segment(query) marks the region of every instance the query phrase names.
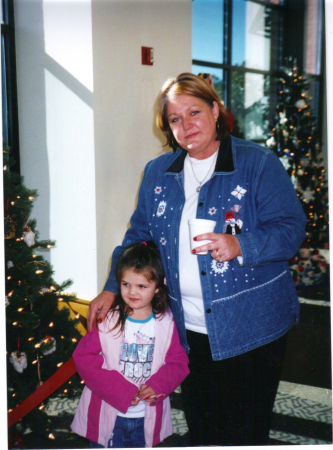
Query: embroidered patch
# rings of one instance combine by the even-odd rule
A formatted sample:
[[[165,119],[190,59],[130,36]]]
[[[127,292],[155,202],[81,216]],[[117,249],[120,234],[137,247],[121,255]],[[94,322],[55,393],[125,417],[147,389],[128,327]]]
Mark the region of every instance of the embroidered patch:
[[[242,220],[238,219],[239,215],[237,212],[237,219],[236,221],[235,216],[232,211],[228,211],[230,212],[225,213],[225,222],[223,228],[223,233],[234,235],[239,234],[241,233],[241,229],[243,224]],[[238,205],[234,205],[235,207],[240,206]]]
[[[227,271],[227,270],[229,266],[229,262],[227,261],[223,262],[219,262],[214,259],[211,264],[211,266],[212,270],[216,273],[221,274]]]
[[[156,194],[160,194],[162,192],[162,188],[157,186],[154,190],[154,191]]]
[[[241,205],[233,205],[230,209],[236,213],[237,219],[239,218],[240,210],[241,209]]]
[[[161,201],[158,206],[156,214],[158,217],[162,216],[164,214],[166,206],[166,202],[165,201]]]
[[[166,245],[167,242],[165,238],[163,236],[160,240],[160,241],[162,245]]]
[[[237,186],[231,193],[233,195],[239,200],[241,200],[243,196],[243,195],[248,191],[244,189],[238,185]]]
[[[208,214],[209,213],[211,215],[212,215],[216,214],[217,210],[217,208],[213,207],[209,208]]]

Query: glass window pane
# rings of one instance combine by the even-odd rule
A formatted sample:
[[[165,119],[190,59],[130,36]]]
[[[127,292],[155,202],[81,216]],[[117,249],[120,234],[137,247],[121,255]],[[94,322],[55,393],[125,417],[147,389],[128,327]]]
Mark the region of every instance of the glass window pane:
[[[1,35],[1,67],[2,89],[2,128],[3,142],[8,144],[8,111],[7,88],[6,66],[5,53],[5,37]]]
[[[267,136],[269,126],[270,104],[269,100],[270,82],[270,77],[265,75],[238,71],[232,71],[231,113],[234,115],[240,130],[244,132],[246,139],[253,140],[265,140]]]
[[[278,64],[277,55],[279,31],[278,11],[274,10],[267,6],[244,0],[233,0],[232,35],[232,65],[243,66],[259,70],[272,70],[271,61],[274,66]]]
[[[223,77],[223,70],[221,69],[196,65],[192,65],[192,73],[196,75],[199,75],[199,73],[207,74],[211,74],[212,76],[214,87],[218,95],[222,100],[223,98],[223,83],[222,85]]]
[[[195,59],[209,62],[222,63],[223,59],[223,0],[194,0],[192,3],[192,58]]]
[[[322,8],[322,4],[321,0],[307,0],[306,11],[306,31],[305,70],[306,73],[316,75],[320,75],[321,51],[321,35],[322,19],[321,14]]]
[[[8,24],[8,0],[0,0],[1,2],[1,23],[4,24]]]

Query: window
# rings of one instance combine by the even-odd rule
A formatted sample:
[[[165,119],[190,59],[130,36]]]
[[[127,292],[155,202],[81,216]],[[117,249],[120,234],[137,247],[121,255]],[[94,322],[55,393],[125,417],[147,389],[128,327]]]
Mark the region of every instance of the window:
[[[281,64],[282,54],[281,39],[282,1],[276,0],[267,1],[263,0],[192,0],[192,49],[193,61],[192,72],[196,74],[201,72],[212,74],[215,88],[229,110],[235,118],[237,127],[245,138],[260,142],[265,141],[269,130],[269,122],[274,112],[276,91],[275,76]]]
[[[19,172],[19,152],[18,129],[17,91],[16,80],[15,36],[14,27],[14,19],[13,0],[1,0],[1,66],[2,88],[2,120],[3,142],[11,147],[12,151],[12,155],[16,162],[13,169]]]

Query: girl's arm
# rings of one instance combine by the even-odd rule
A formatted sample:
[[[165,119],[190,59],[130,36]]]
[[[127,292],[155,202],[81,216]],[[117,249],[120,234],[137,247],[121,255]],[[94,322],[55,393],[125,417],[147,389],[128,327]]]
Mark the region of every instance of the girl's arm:
[[[169,396],[181,383],[189,373],[188,364],[189,363],[187,355],[183,347],[181,346],[175,322],[173,320],[173,333],[170,345],[165,358],[165,364],[153,375],[146,381],[146,385],[151,387],[157,395],[164,394],[165,397]],[[162,397],[152,403],[155,406],[165,398]]]
[[[137,386],[132,383],[116,370],[108,370],[102,368],[104,361],[98,330],[94,326],[92,332],[85,335],[80,341],[73,354],[73,358],[78,372],[88,388],[97,395],[112,406],[121,412],[125,413],[133,400],[138,390]]]

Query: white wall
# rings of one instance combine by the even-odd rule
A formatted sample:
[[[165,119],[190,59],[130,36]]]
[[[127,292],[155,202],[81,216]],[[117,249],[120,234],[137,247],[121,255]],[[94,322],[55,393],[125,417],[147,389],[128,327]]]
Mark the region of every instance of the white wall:
[[[91,299],[101,290],[107,277],[112,250],[122,239],[135,204],[137,192],[145,163],[161,153],[161,136],[154,125],[154,104],[158,92],[166,78],[191,69],[191,0],[15,0],[21,165],[26,185],[40,192],[31,216],[36,217],[41,239],[55,239],[57,244],[48,257],[55,270],[54,278],[59,283],[70,277],[74,282],[70,290],[77,293],[80,298]],[[154,47],[155,61],[153,66],[141,66],[141,45]]]
[[[18,86],[21,166],[27,187],[38,189],[39,196],[31,215],[37,219],[37,229],[40,233],[40,239],[56,239],[57,246],[50,252],[49,259],[55,270],[55,280],[60,283],[69,278],[74,280],[72,290],[80,295],[93,296],[97,288],[96,263],[97,259],[96,246],[94,151],[93,91],[91,8],[90,0],[76,1],[28,0],[18,0],[15,4]]]
[[[161,153],[161,142],[165,142],[154,125],[154,105],[158,92],[166,79],[183,71],[191,71],[191,0],[134,0],[111,1],[105,0],[92,2],[93,20],[94,71],[95,88],[94,93],[96,178],[97,234],[105,239],[98,239],[98,284],[103,284],[108,272],[111,249],[121,242],[130,217],[133,211],[144,165]],[[154,66],[141,66],[141,46],[154,47]]]

